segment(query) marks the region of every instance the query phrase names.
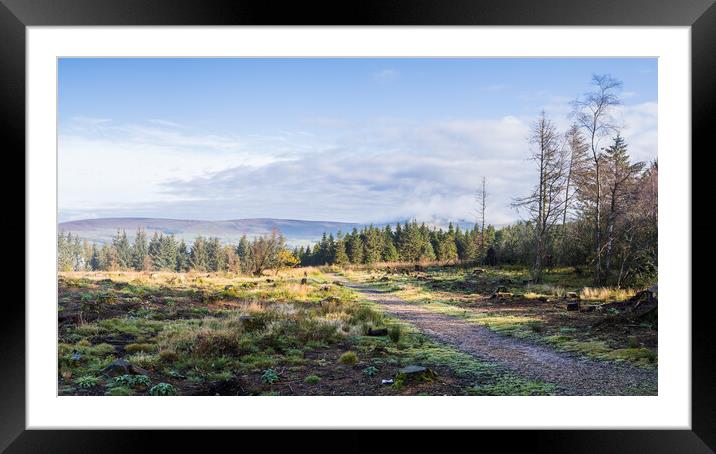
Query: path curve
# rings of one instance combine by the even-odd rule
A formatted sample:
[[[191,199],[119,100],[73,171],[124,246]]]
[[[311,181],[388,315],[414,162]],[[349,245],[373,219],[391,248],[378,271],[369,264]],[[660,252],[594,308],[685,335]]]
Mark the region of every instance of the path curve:
[[[469,354],[498,364],[524,377],[555,384],[563,395],[620,395],[629,394],[629,388],[657,390],[657,371],[627,364],[602,361],[591,359],[566,352],[561,352],[547,346],[500,334],[480,325],[472,324],[453,316],[433,312],[423,306],[409,303],[384,291],[352,282],[342,276],[335,276],[336,280],[362,294],[367,299],[380,305],[386,312],[412,324],[425,334]]]

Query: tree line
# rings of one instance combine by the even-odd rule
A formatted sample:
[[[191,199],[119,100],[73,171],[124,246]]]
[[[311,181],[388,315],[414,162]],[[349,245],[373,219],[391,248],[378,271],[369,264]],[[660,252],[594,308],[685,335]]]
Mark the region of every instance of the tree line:
[[[58,234],[58,266],[60,271],[121,271],[125,270],[148,271],[164,271],[185,272],[189,271],[210,272],[226,271],[259,275],[265,270],[273,269],[277,271],[283,268],[297,265],[299,262],[286,247],[285,239],[278,231],[249,240],[244,234],[237,245],[223,244],[218,237],[197,237],[189,246],[183,239],[179,241],[171,234],[155,233],[149,239],[144,230],[138,229],[133,242],[129,240],[125,231],[118,231],[111,241],[101,245],[80,240],[79,236],[73,236],[71,232]]]
[[[305,266],[329,264],[343,265],[348,264],[372,264],[380,262],[416,262],[437,260],[446,262],[475,261],[485,252],[491,243],[484,240],[485,236],[478,226],[468,230],[464,230],[451,224],[445,229],[432,227],[413,221],[383,227],[367,226],[359,230],[355,228],[345,235],[340,232],[336,235],[324,233],[321,240],[312,246],[294,248],[293,254],[300,259],[300,263]],[[495,228],[489,225],[486,230],[488,239],[495,236]]]

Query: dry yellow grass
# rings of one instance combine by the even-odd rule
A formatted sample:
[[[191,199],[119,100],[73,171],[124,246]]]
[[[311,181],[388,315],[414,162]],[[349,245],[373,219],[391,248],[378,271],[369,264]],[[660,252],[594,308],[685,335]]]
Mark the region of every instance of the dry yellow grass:
[[[604,301],[608,300],[617,301],[623,301],[630,298],[635,295],[636,292],[632,289],[622,289],[610,287],[584,287],[580,292],[580,299],[587,300],[593,300]]]

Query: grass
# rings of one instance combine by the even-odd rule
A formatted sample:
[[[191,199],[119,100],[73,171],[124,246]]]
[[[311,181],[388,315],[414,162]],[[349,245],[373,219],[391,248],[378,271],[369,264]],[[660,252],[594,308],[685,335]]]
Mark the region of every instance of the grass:
[[[437,380],[422,385],[421,394],[443,393],[450,382],[450,393],[505,395],[553,394],[554,385],[529,381],[421,335],[413,326],[385,316],[377,305],[363,300],[354,290],[334,283],[334,277],[324,274],[329,269],[303,268],[260,277],[221,273],[144,273],[138,272],[60,273],[59,286],[60,313],[71,315],[85,313],[81,322],[61,323],[58,346],[59,388],[61,393],[103,395],[162,395],[183,394],[189,391],[209,394],[216,383],[238,383],[246,394],[293,394],[296,383],[313,393],[345,391],[346,387],[360,391],[378,381],[372,393],[387,394],[417,393],[410,384],[380,388],[380,379],[392,376],[398,367],[418,363],[438,372]],[[565,269],[546,274],[544,284],[523,284],[530,274],[519,268],[489,269],[475,277],[469,268],[428,264],[417,274],[412,266],[393,264],[391,273],[382,268],[354,267],[334,270],[439,313],[451,315],[507,335],[538,340],[563,350],[576,351],[607,360],[631,362],[653,368],[657,353],[638,334],[621,343],[605,340],[566,319],[557,319],[543,311],[541,296],[552,298],[585,288],[585,283]],[[107,378],[101,370],[119,357],[148,371],[146,378]],[[510,301],[481,305],[497,283],[524,297],[537,310],[529,311]],[[366,336],[369,328],[388,328],[388,336]],[[591,296],[627,297],[628,293],[594,291]],[[655,334],[655,323],[638,329]],[[300,284],[306,272],[307,284]]]
[[[623,301],[633,297],[636,293],[636,291],[632,289],[622,289],[606,287],[599,287],[595,288],[589,287],[583,287],[579,293],[580,299],[592,301]]]
[[[353,365],[351,364],[356,364],[358,361],[358,357],[356,353],[351,351],[348,351],[344,353],[339,357],[339,362],[342,364]]]

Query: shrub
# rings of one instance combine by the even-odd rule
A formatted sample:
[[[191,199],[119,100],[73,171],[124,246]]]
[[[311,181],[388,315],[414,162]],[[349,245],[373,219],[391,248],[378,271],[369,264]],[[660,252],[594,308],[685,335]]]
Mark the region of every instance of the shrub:
[[[373,366],[369,366],[364,369],[363,368],[363,373],[366,375],[370,377],[374,376],[377,372],[379,370],[375,367]]]
[[[236,353],[238,349],[239,334],[236,330],[224,329],[220,329],[214,330],[208,329],[198,333],[196,340],[195,349],[196,354],[200,356],[220,356],[222,355]]]
[[[147,387],[152,383],[149,377],[145,375],[122,375],[114,378],[113,384],[120,386],[129,387]]]
[[[161,350],[159,353],[159,357],[162,362],[171,363],[172,363],[178,360],[178,354],[173,350]]]
[[[388,333],[388,334],[390,338],[394,343],[398,343],[401,337],[402,332],[400,325],[395,324],[395,325],[390,326]]]
[[[160,383],[149,389],[149,394],[153,396],[165,396],[176,395],[176,389],[171,384],[165,383]]]
[[[304,382],[310,384],[317,384],[321,379],[319,376],[315,375],[310,375],[306,377],[305,376]]]
[[[91,388],[99,384],[100,380],[96,377],[87,375],[79,377],[74,381],[80,388],[85,389]]]
[[[352,351],[348,351],[344,353],[339,357],[339,362],[343,364],[356,364],[358,361],[358,357],[356,353]]]
[[[278,381],[279,377],[276,371],[272,369],[266,369],[262,375],[261,380],[263,383],[272,384]]]
[[[155,354],[137,353],[127,357],[127,361],[133,364],[146,369],[152,369],[156,368],[159,362],[159,355]]]

